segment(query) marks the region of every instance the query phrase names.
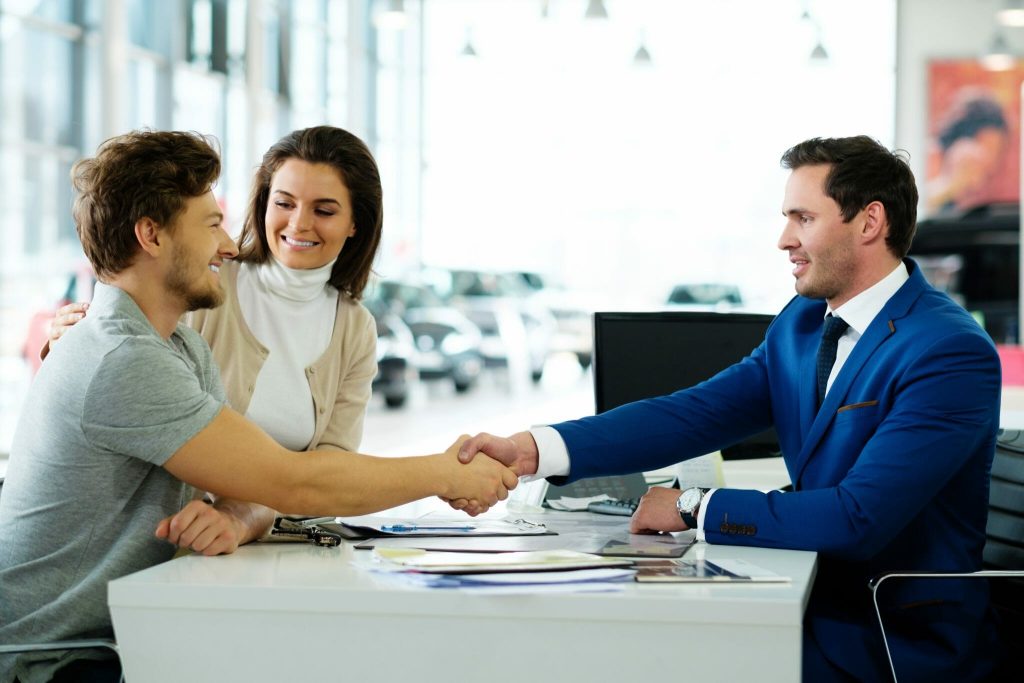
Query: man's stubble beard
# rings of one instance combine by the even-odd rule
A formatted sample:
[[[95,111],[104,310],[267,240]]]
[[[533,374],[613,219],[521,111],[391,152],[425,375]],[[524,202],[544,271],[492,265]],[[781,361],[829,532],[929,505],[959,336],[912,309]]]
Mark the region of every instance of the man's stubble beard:
[[[198,274],[195,278],[191,276],[188,256],[182,247],[175,245],[172,260],[172,269],[165,283],[169,292],[180,297],[184,302],[188,312],[203,309],[216,308],[222,304],[225,297],[223,289],[219,284],[214,288],[208,288],[204,291],[197,291],[196,280],[202,279]]]

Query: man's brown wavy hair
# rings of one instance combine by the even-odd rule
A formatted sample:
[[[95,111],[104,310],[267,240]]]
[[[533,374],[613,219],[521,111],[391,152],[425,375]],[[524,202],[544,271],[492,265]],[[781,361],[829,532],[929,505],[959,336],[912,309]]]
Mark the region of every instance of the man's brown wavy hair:
[[[74,165],[71,172],[72,184],[77,194],[72,207],[76,228],[85,253],[99,279],[103,280],[124,270],[132,263],[140,248],[136,239],[135,226],[140,219],[148,217],[164,229],[173,230],[176,219],[184,210],[187,199],[201,196],[210,190],[219,176],[221,167],[215,139],[193,132],[140,130],[112,138],[101,144],[94,157],[81,160]]]

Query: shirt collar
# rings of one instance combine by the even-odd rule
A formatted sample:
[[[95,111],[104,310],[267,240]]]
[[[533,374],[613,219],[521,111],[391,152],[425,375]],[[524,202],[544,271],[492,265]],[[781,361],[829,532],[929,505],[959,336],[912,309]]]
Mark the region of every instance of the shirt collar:
[[[178,345],[185,345],[185,338],[183,332],[186,326],[180,320],[172,334],[171,340],[165,340],[157,331],[130,294],[116,286],[97,281],[95,285],[93,298],[90,304],[90,314],[96,317],[105,312],[119,318],[125,318],[139,324],[147,333],[157,337],[161,342],[178,350]]]
[[[889,300],[902,286],[910,277],[905,263],[901,260],[897,267],[887,276],[866,290],[857,295],[833,311],[829,309],[826,314],[830,313],[842,318],[858,336],[863,334],[866,329]]]

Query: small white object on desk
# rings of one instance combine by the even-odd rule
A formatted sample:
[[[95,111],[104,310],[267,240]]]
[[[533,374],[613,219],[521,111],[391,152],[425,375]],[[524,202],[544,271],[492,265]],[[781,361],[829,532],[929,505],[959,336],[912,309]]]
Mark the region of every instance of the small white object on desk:
[[[605,493],[600,495],[587,497],[563,497],[556,499],[549,499],[546,504],[555,510],[564,511],[585,511],[591,502],[598,502],[612,500],[614,499]]]

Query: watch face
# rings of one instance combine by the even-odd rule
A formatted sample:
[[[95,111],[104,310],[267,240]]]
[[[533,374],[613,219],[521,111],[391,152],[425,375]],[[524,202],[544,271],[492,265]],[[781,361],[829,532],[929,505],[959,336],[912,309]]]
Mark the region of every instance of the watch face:
[[[691,488],[683,491],[683,492],[678,500],[677,507],[681,512],[692,512],[694,508],[698,505],[702,497],[700,489],[695,488]]]

